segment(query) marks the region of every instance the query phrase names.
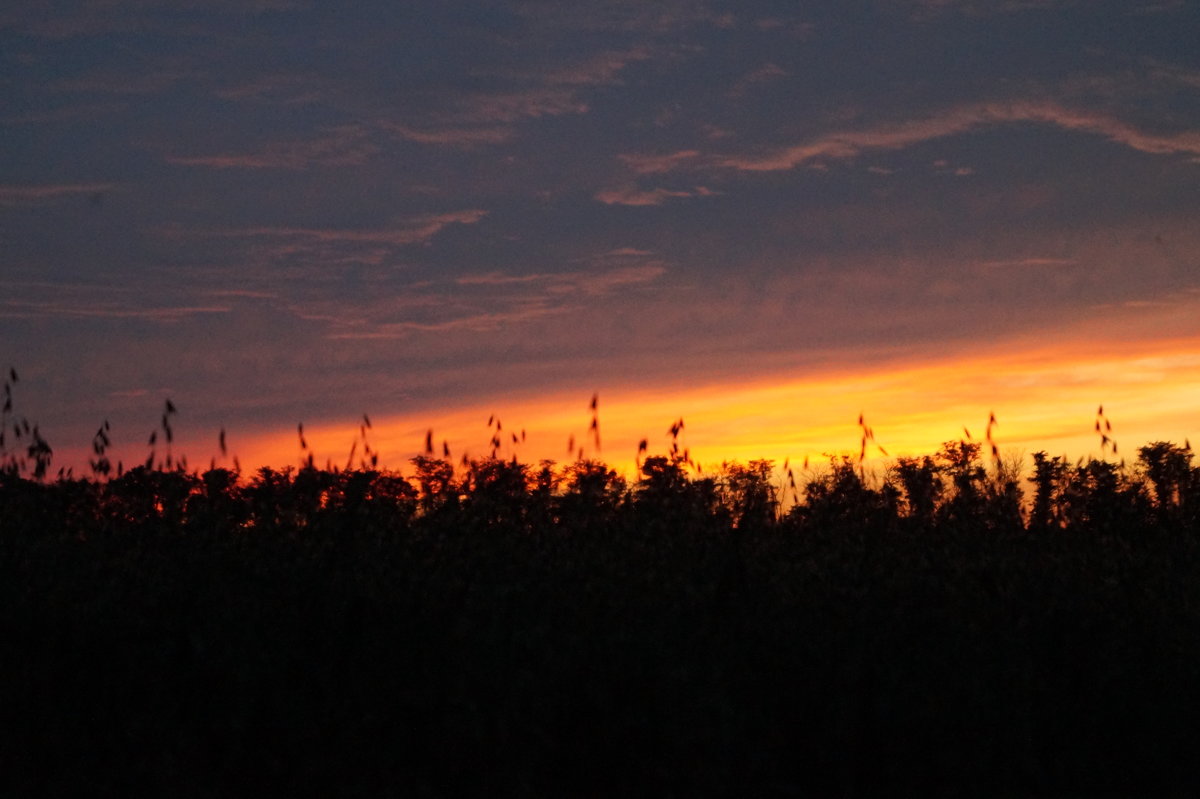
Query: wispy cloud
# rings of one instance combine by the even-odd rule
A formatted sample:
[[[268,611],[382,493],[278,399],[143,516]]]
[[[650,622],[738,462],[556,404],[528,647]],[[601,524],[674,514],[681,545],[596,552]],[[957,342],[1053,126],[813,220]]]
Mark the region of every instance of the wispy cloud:
[[[1171,133],[1159,133],[1143,130],[1114,117],[1043,102],[1021,101],[1006,103],[996,102],[965,106],[920,119],[863,129],[822,134],[800,143],[757,155],[734,155],[716,159],[717,166],[744,171],[779,171],[826,161],[852,158],[866,151],[904,149],[921,143],[985,128],[1017,123],[1047,124],[1066,130],[1100,136],[1135,150],[1152,154],[1181,154],[1200,155],[1200,132],[1189,130]]]
[[[39,206],[80,196],[95,197],[116,189],[118,184],[110,183],[83,183],[79,184],[27,185],[0,185],[0,207]]]
[[[367,130],[357,124],[331,128],[313,139],[273,142],[258,150],[247,152],[192,156],[170,155],[165,159],[170,163],[189,166],[201,166],[222,169],[240,168],[255,169],[282,169],[301,170],[313,166],[346,166],[363,164],[380,151]]]
[[[617,250],[606,254],[597,259],[598,266],[577,272],[512,275],[500,272],[485,273],[460,277],[455,282],[460,286],[508,287],[525,286],[536,286],[538,290],[557,296],[577,292],[590,295],[606,295],[622,287],[650,283],[666,273],[666,267],[661,261],[651,260],[635,264],[611,265],[615,259],[627,259],[642,255],[644,251],[632,250]]]
[[[489,272],[460,276],[453,281],[453,287],[430,285],[409,288],[400,296],[385,297],[356,307],[351,315],[333,307],[324,310],[322,320],[331,324],[330,338],[374,340],[406,338],[419,333],[448,332],[476,333],[500,330],[579,312],[596,301],[630,289],[652,284],[668,270],[664,262],[645,258],[644,251],[624,249],[603,254],[576,272],[516,274]]]
[[[383,123],[380,127],[401,139],[421,144],[445,146],[465,149],[485,145],[499,144],[511,139],[514,134],[512,126],[439,126],[419,127],[395,123]]]
[[[0,318],[38,319],[42,318],[139,320],[163,322],[177,322],[189,317],[230,313],[234,307],[227,301],[242,296],[240,291],[196,291],[186,285],[156,277],[136,278],[127,276],[125,280],[115,281],[98,277],[90,282],[68,282],[49,280],[13,280],[6,284],[7,294],[0,302]]]
[[[774,63],[768,63],[747,74],[739,80],[726,92],[729,97],[742,97],[755,87],[787,76],[788,72]]]
[[[113,302],[62,301],[56,302],[44,302],[17,300],[0,300],[0,318],[85,318],[138,319],[162,322],[177,322],[186,317],[209,314],[226,314],[232,309],[227,306],[177,306],[145,307],[139,303],[135,308],[132,304],[121,304]]]
[[[1151,69],[1151,75],[1157,78],[1168,82],[1193,88],[1200,88],[1200,71],[1186,68],[1173,64],[1158,62],[1153,60],[1149,62]]]
[[[713,196],[716,192],[703,186],[698,186],[688,190],[671,190],[663,188],[658,188],[650,190],[643,190],[635,186],[623,186],[621,187],[601,190],[594,195],[596,200],[607,205],[642,206],[658,206],[670,199]]]
[[[0,28],[10,27],[32,35],[53,39],[91,37],[115,33],[166,33],[179,36],[182,27],[178,19],[180,11],[202,11],[230,16],[250,16],[268,12],[283,12],[309,8],[313,4],[305,0],[143,0],[86,0],[79,3],[65,4],[38,2],[18,3],[0,14]]]
[[[221,232],[216,235],[235,237],[257,237],[295,239],[320,243],[377,244],[399,246],[426,243],[448,226],[455,224],[469,225],[479,223],[489,212],[479,209],[469,209],[437,214],[426,214],[403,220],[394,227],[378,229],[313,228],[291,227],[267,227],[236,229]]]
[[[617,157],[635,172],[639,174],[653,174],[669,172],[688,164],[696,162],[701,154],[699,150],[689,149],[662,155],[646,154],[622,154]]]
[[[614,268],[609,270],[581,275],[575,283],[586,294],[596,295],[608,294],[621,288],[651,283],[666,273],[666,268],[662,263],[647,263]]]
[[[733,16],[710,8],[708,4],[694,0],[661,0],[649,4],[641,0],[614,0],[585,4],[565,4],[533,0],[521,0],[513,4],[514,8],[531,22],[553,31],[594,31],[647,34],[677,33],[694,26],[729,27],[733,21]]]
[[[600,52],[580,61],[564,65],[545,73],[540,73],[540,79],[551,85],[583,86],[587,87],[614,84],[618,82],[618,74],[632,63],[646,60],[651,57],[649,49],[644,47],[637,47],[624,50]]]
[[[106,72],[83,75],[58,81],[49,87],[52,91],[61,92],[110,94],[115,95],[150,95],[166,92],[183,80],[200,77],[200,73],[167,69],[155,69],[135,72]]]
[[[956,12],[971,16],[986,16],[1016,13],[1028,11],[1058,9],[1078,5],[1078,0],[911,0],[914,7],[914,16],[921,18],[935,16],[949,12]]]
[[[554,280],[556,275],[539,273],[520,275],[511,275],[501,272],[490,272],[481,274],[465,275],[454,280],[456,284],[462,286],[509,286],[536,283]]]
[[[1135,15],[1149,15],[1171,13],[1187,9],[1188,4],[1188,0],[1165,0],[1162,2],[1154,2],[1141,5],[1129,10],[1128,14]]]
[[[278,297],[278,293],[245,289],[218,289],[214,290],[206,290],[201,292],[204,296],[237,298],[248,299],[274,299]]]
[[[215,95],[221,99],[237,102],[249,102],[253,101],[293,106],[316,102],[327,96],[332,90],[330,82],[322,77],[309,74],[289,74],[266,74],[257,76],[252,79],[231,84],[216,90]]]
[[[781,32],[795,39],[806,39],[810,37],[816,28],[812,23],[784,17],[764,17],[753,20],[752,26],[758,30],[763,31]]]
[[[1079,263],[1077,259],[1056,257],[1028,257],[1017,259],[981,261],[978,266],[984,269],[1005,269],[1018,268],[1049,269],[1075,266]]]
[[[572,87],[551,85],[519,90],[478,95],[464,99],[459,105],[458,117],[464,121],[479,123],[510,123],[525,119],[585,113],[590,109],[587,103]]]
[[[487,211],[480,209],[464,209],[448,212],[423,214],[400,219],[385,227],[371,228],[346,228],[290,226],[265,226],[199,230],[176,227],[163,228],[159,232],[166,240],[225,240],[236,245],[236,261],[249,270],[238,279],[245,280],[247,274],[280,277],[279,267],[286,267],[289,278],[318,283],[330,279],[332,274],[342,274],[340,268],[357,266],[376,267],[391,263],[399,263],[406,248],[429,244],[450,226],[477,224],[487,216]],[[274,283],[246,286],[249,290],[275,292]]]
[[[511,133],[510,126],[523,120],[587,113],[591,109],[586,96],[589,89],[619,83],[619,73],[631,64],[651,58],[650,50],[636,46],[625,50],[601,52],[583,59],[548,66],[543,64],[536,68],[491,70],[486,77],[499,82],[502,87],[489,91],[458,94],[442,110],[429,113],[423,122],[404,122],[392,126],[395,132],[411,140],[434,144],[464,145],[494,143],[507,140]]]
[[[495,331],[512,325],[523,324],[549,317],[565,314],[570,309],[548,305],[543,302],[529,302],[505,311],[488,311],[457,316],[434,321],[406,321],[376,324],[360,330],[343,330],[329,334],[330,339],[355,339],[372,340],[405,338],[414,333],[429,332],[448,332],[461,331],[477,333]]]
[[[122,100],[113,102],[106,102],[71,104],[50,108],[19,113],[0,118],[0,124],[13,125],[43,125],[85,119],[96,119],[102,117],[111,117],[124,111],[127,106]]]

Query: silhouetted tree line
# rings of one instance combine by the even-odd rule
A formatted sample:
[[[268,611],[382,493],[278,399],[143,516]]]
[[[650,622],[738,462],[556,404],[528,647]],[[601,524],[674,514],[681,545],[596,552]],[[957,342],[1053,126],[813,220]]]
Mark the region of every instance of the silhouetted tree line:
[[[185,534],[242,531],[264,535],[315,532],[382,535],[441,526],[550,532],[618,525],[651,532],[654,527],[703,531],[766,530],[795,531],[828,526],[878,530],[1071,531],[1112,535],[1160,525],[1194,529],[1200,512],[1200,467],[1192,465],[1192,448],[1158,441],[1140,448],[1135,465],[1034,453],[1032,474],[1023,478],[1017,465],[994,460],[989,470],[978,443],[953,440],[933,456],[899,457],[878,474],[849,456],[833,456],[825,468],[806,471],[799,486],[791,468],[781,481],[771,461],[726,464],[707,476],[679,452],[639,460],[637,478],[632,484],[600,460],[582,460],[561,465],[547,460],[535,466],[493,457],[455,463],[428,455],[413,458],[411,475],[368,467],[356,470],[316,469],[309,460],[302,468],[262,468],[247,479],[235,471],[217,467],[201,473],[152,461],[109,478],[109,463],[90,480],[67,477],[45,483],[45,467],[26,470],[24,462],[10,459],[0,471],[0,510],[10,527],[45,528],[49,518],[56,533],[80,537],[152,530]]]
[[[374,468],[191,472],[163,458],[113,476],[50,481],[27,466],[0,469],[0,791],[8,795],[252,794],[337,795],[575,795],[1186,794],[1200,787],[1193,750],[1200,735],[1200,474],[1188,445],[1149,443],[1131,466],[1035,454],[1031,474],[983,456],[977,443],[957,440],[928,457],[899,458],[877,474],[847,456],[798,475],[759,460],[701,474],[679,450],[645,457],[632,481],[596,459],[532,465],[491,457],[458,464],[426,454],[405,474]]]

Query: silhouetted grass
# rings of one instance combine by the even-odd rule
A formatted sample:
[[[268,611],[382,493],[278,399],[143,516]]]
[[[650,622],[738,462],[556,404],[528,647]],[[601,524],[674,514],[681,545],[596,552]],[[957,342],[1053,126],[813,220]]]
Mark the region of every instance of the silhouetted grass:
[[[0,475],[0,779],[5,795],[497,795],[1185,795],[1200,788],[1194,749],[1200,730],[1200,475],[1188,444],[1150,443],[1129,468],[1097,459],[1073,464],[1038,453],[1029,478],[981,460],[981,445],[964,438],[924,458],[902,458],[873,480],[856,460],[839,458],[811,476],[785,511],[771,463],[758,461],[701,477],[682,448],[642,460],[632,484],[596,459],[532,465],[493,457],[454,464],[434,455],[433,434],[407,474],[375,468],[364,416],[358,470],[315,470],[300,428],[303,469],[188,472],[170,454],[111,478],[44,480],[24,464]],[[169,442],[172,405],[159,426]],[[875,438],[863,422],[863,450]]]

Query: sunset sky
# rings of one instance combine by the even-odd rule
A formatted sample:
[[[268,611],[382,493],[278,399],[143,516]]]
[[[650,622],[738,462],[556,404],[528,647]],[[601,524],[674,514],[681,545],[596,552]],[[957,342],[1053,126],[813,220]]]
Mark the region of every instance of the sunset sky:
[[[628,463],[643,436],[660,452],[677,417],[696,459],[805,458],[858,450],[860,411],[890,454],[928,453],[968,428],[977,439],[994,410],[997,440],[1006,451],[1101,454],[1092,426],[1101,403],[1127,453],[1150,440],[1200,436],[1200,5],[1182,0],[873,0],[805,3],[666,0],[315,3],[286,0],[29,0],[0,9],[0,362],[17,368],[16,412],[39,423],[60,465],[83,465],[93,432],[107,418],[119,456],[140,461],[167,396],[179,407],[176,450],[207,466],[222,426],[243,466],[299,462],[296,425],[303,420],[318,459],[343,463],[364,411],[373,418],[372,443],[398,468],[421,450],[428,427],[458,455],[487,453],[489,415],[528,435],[515,454],[568,460],[567,436],[588,445],[589,399],[598,392],[604,458]]]

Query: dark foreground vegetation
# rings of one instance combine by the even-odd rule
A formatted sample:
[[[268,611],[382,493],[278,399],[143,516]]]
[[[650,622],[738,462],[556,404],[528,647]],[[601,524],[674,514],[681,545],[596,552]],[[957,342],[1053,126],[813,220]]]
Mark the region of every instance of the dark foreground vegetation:
[[[1189,448],[1160,442],[1143,448],[1136,466],[1036,456],[1032,476],[981,461],[979,445],[956,441],[929,458],[902,459],[873,477],[845,458],[801,481],[799,501],[783,509],[770,464],[733,465],[701,478],[680,454],[647,458],[631,485],[599,461],[532,466],[492,458],[457,467],[434,457],[417,458],[406,475],[371,469],[192,473],[141,466],[111,479],[37,481],[10,467],[0,479],[0,788],[5,795],[320,796],[1192,795],[1200,788],[1200,476]]]

